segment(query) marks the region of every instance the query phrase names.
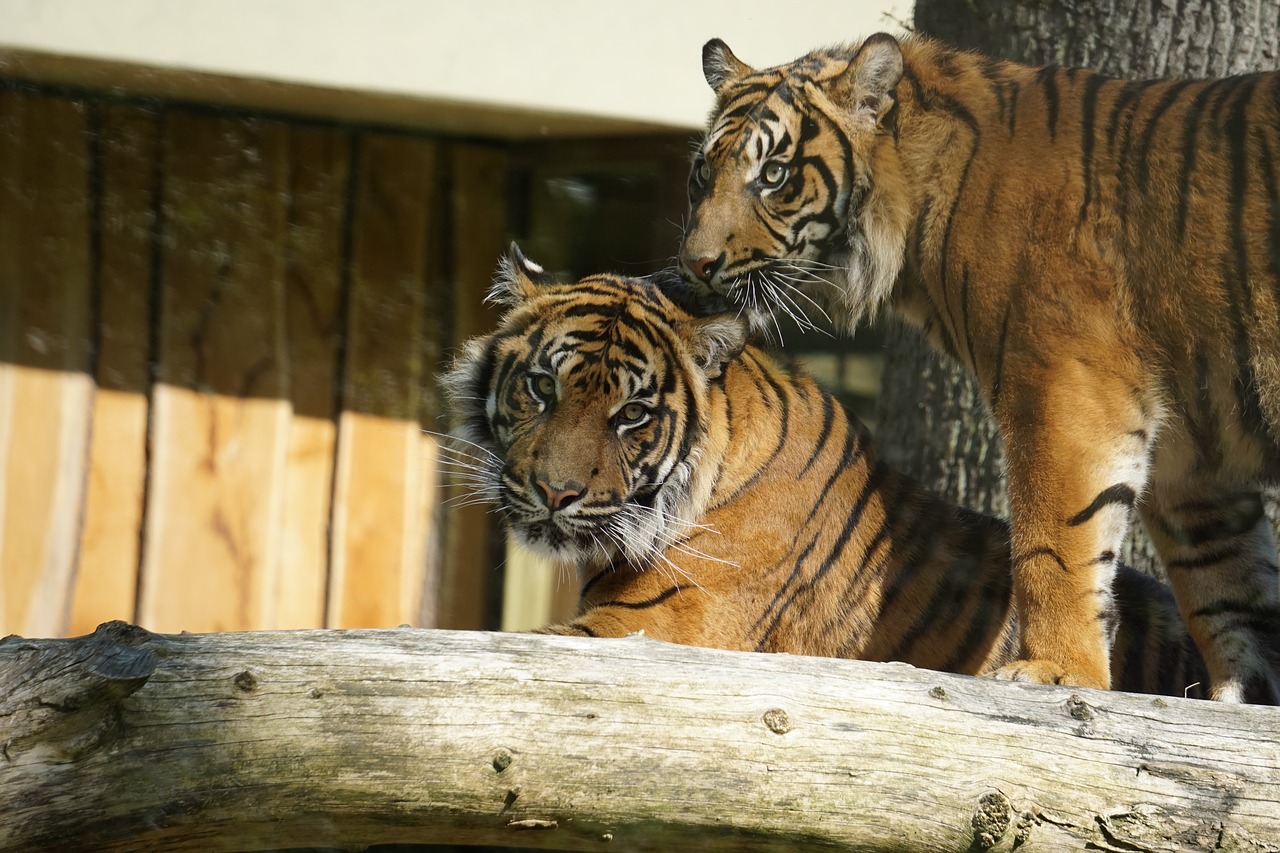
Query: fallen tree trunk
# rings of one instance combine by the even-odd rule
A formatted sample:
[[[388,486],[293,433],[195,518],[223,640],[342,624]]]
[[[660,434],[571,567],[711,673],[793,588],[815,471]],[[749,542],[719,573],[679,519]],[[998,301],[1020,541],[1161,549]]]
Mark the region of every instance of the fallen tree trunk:
[[[406,629],[161,635],[113,622],[87,637],[65,640],[5,639],[0,647],[0,850],[236,850],[397,842],[488,844],[580,850],[1070,850],[1280,850],[1280,710],[986,681],[893,665],[692,649],[639,638],[615,640]]]

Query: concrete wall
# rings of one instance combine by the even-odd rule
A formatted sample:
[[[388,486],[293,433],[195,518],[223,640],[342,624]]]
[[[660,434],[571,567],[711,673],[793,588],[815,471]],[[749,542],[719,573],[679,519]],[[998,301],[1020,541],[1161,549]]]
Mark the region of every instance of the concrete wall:
[[[466,118],[466,107],[517,114],[591,118],[620,126],[699,127],[712,103],[700,71],[700,47],[709,37],[723,37],[743,60],[760,66],[784,62],[817,46],[853,40],[879,30],[900,31],[899,22],[912,14],[910,0],[806,0],[801,6],[772,0],[619,2],[612,0],[238,0],[0,0],[0,74],[111,86],[287,109],[291,90],[362,94],[365,105],[385,103],[388,120],[399,120],[390,105],[407,103],[457,105],[464,113],[458,130],[486,131]],[[237,78],[279,85],[271,103],[262,103],[254,87],[224,84]],[[323,96],[302,108],[325,110]]]

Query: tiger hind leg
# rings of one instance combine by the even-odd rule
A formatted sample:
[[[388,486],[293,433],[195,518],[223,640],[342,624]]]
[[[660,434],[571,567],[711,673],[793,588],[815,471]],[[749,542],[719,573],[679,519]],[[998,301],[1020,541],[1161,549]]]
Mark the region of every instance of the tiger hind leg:
[[[1168,485],[1157,480],[1150,495],[1139,507],[1140,515],[1166,568],[1188,631],[1195,640],[1209,670],[1212,698],[1226,702],[1280,705],[1280,581],[1274,540],[1260,492],[1216,488],[1211,484],[1181,482]]]

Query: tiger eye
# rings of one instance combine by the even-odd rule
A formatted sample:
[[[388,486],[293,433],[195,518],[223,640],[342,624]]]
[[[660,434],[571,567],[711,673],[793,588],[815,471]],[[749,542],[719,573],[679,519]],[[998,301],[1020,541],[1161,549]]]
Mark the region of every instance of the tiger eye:
[[[538,395],[546,399],[554,397],[556,389],[556,384],[554,379],[547,375],[537,375],[534,380],[535,389]]]
[[[620,421],[625,424],[634,424],[644,419],[648,412],[644,405],[637,403],[631,403],[623,407],[620,413]]]
[[[788,172],[787,167],[781,163],[775,162],[771,162],[766,164],[761,173],[761,179],[764,184],[768,186],[775,187],[782,184],[785,180]]]

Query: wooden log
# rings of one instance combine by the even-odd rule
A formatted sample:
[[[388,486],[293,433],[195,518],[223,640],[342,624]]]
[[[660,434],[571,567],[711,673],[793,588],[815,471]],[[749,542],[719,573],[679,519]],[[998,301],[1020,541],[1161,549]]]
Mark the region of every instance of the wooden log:
[[[603,851],[666,850],[1058,851],[1084,849],[1144,851],[1280,851],[1280,709],[998,682],[886,664],[694,649],[637,637],[615,640],[411,629],[159,635],[112,622],[82,639],[0,641],[0,850],[214,851],[426,841]]]

